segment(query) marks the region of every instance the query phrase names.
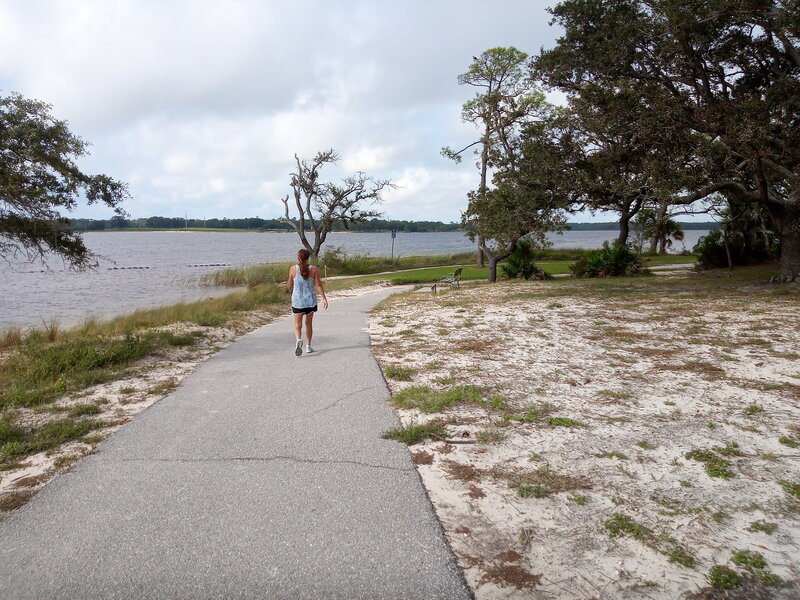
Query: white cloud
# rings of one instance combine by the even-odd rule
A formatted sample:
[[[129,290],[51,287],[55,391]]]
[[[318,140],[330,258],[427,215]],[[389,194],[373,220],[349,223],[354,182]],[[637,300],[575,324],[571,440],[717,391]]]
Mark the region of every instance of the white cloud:
[[[0,80],[4,89],[52,103],[54,114],[69,121],[73,130],[92,143],[91,156],[81,160],[84,168],[129,182],[133,198],[125,207],[132,216],[201,214],[207,217],[276,216],[281,213],[295,154],[304,159],[331,147],[343,156],[338,165],[324,167],[323,178],[336,179],[360,170],[377,178],[389,178],[402,187],[387,194],[384,211],[389,218],[457,220],[477,176],[470,156],[459,166],[439,156],[441,146],[461,147],[477,138],[474,127],[460,122],[460,106],[474,91],[456,84],[457,75],[468,68],[472,56],[490,47],[514,45],[531,54],[552,43],[558,33],[547,26],[546,3],[521,0],[465,3],[454,0],[357,0],[280,2],[259,0],[169,0],[87,0],[19,2],[0,0]],[[112,211],[102,207],[80,208],[76,216],[108,217]]]

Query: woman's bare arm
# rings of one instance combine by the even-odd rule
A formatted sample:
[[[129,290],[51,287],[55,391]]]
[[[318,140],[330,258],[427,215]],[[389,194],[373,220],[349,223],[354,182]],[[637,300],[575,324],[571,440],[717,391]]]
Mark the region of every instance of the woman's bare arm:
[[[294,270],[295,272],[295,266],[291,266],[293,267],[290,267],[288,279],[286,284],[289,294],[293,293],[294,279],[295,275]]]
[[[323,285],[319,276],[319,268],[314,268],[314,276],[315,284],[317,288],[321,294],[323,299],[323,306],[326,310],[328,307],[328,301],[324,290]]]

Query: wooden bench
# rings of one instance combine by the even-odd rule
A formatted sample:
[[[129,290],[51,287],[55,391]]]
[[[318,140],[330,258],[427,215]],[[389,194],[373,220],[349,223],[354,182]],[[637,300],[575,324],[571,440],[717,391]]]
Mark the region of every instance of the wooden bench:
[[[459,282],[460,282],[462,272],[463,268],[459,268],[454,271],[452,276],[445,277],[440,280],[439,284],[447,284],[451,289],[456,288],[460,288]]]

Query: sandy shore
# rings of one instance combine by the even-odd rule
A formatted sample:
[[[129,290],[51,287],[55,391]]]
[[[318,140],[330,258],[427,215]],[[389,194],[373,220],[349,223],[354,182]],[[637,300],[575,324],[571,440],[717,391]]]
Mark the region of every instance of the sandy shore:
[[[403,424],[443,422],[450,443],[429,439],[410,448],[449,539],[478,598],[673,598],[708,587],[711,567],[725,565],[760,591],[738,597],[800,597],[799,587],[776,592],[758,581],[800,578],[800,500],[797,496],[800,478],[800,296],[796,289],[754,285],[732,290],[706,288],[696,275],[686,274],[617,282],[523,282],[471,287],[439,294],[406,294],[384,303],[370,322],[373,347],[397,400],[413,406],[414,398],[444,398],[440,392],[456,390],[451,406],[428,413],[414,407],[398,409]],[[748,568],[732,560],[741,550],[760,553],[766,564]]]

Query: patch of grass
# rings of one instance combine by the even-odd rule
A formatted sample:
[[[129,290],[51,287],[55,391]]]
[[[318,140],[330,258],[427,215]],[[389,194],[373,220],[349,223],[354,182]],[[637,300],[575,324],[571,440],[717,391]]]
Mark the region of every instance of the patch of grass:
[[[393,404],[399,408],[411,409],[415,408],[424,413],[437,413],[454,404],[463,403],[470,403],[479,404],[481,400],[480,390],[472,386],[459,386],[446,391],[437,391],[427,386],[411,386],[397,393],[392,399]]]
[[[800,483],[793,482],[786,480],[780,480],[779,483],[786,493],[796,498],[800,498]]]
[[[766,567],[766,561],[761,553],[749,550],[738,550],[732,553],[731,559],[733,563],[746,568],[758,569],[762,569]]]
[[[782,436],[778,438],[779,443],[787,446],[792,448],[796,448],[800,447],[800,440],[792,437],[786,436]]]
[[[398,365],[387,365],[384,372],[387,377],[399,381],[410,381],[415,373],[414,369]]]
[[[494,395],[487,401],[480,401],[481,406],[488,407],[498,410],[502,410],[506,408],[506,402],[505,398],[499,395]]]
[[[568,500],[580,506],[582,506],[586,504],[588,500],[587,496],[578,494],[574,495],[568,496]]]
[[[541,498],[549,496],[551,492],[544,486],[539,484],[532,485],[519,485],[513,488],[519,497],[524,498]]]
[[[608,533],[609,537],[616,538],[624,535],[628,535],[640,541],[644,541],[652,536],[652,531],[647,527],[636,522],[629,516],[622,513],[613,513],[611,517],[604,522],[603,526]]]
[[[656,446],[645,440],[636,443],[637,446],[645,450],[653,450],[657,447]]]
[[[584,425],[580,422],[576,420],[570,418],[564,417],[551,417],[547,419],[547,424],[551,426],[574,427],[583,427]]]
[[[422,424],[413,421],[407,425],[390,429],[382,434],[382,438],[392,440],[398,441],[407,445],[414,445],[434,435],[445,436],[445,429],[441,422],[436,421]]]
[[[614,451],[608,452],[602,452],[594,455],[598,458],[616,458],[620,460],[627,460],[630,458],[625,454],[620,452]]]
[[[745,412],[749,415],[754,415],[762,413],[764,409],[761,405],[751,404],[746,408]]]
[[[177,379],[171,378],[159,383],[147,390],[147,394],[161,396],[166,395],[173,391],[178,386]]]
[[[732,589],[738,587],[742,582],[742,577],[730,568],[720,565],[714,565],[709,571],[707,577],[709,582],[712,587],[720,589]]]
[[[476,438],[479,443],[484,444],[489,444],[498,443],[506,439],[507,435],[503,432],[497,429],[485,429],[477,433]]]
[[[695,557],[683,547],[679,545],[674,545],[668,556],[668,562],[675,563],[688,568],[694,567],[695,563]]]
[[[524,413],[503,413],[502,416],[507,420],[528,423],[534,423],[539,421],[547,415],[552,413],[556,408],[550,403],[543,403],[528,408]]]
[[[713,450],[720,454],[724,456],[731,457],[739,457],[744,455],[740,448],[738,443],[734,442],[730,442],[723,447],[714,447]]]
[[[768,535],[772,535],[778,526],[776,523],[767,522],[763,520],[758,520],[751,523],[747,528],[748,531],[755,532],[762,532]]]
[[[766,561],[761,553],[749,550],[737,550],[732,553],[731,559],[733,563],[743,568],[755,577],[758,581],[767,586],[778,586],[783,584],[783,580],[768,569]]]
[[[98,405],[91,403],[84,403],[75,405],[69,408],[68,412],[69,416],[74,418],[82,416],[95,415],[101,413],[102,411]]]
[[[707,474],[712,477],[727,479],[732,478],[734,475],[730,468],[731,462],[720,457],[710,450],[695,449],[685,454],[685,458],[703,463]]]
[[[54,448],[66,442],[82,437],[91,431],[100,428],[101,424],[96,422],[78,421],[68,418],[48,422],[38,428],[23,431],[21,435],[15,430],[15,438],[5,442],[0,447],[0,460],[14,459]]]

